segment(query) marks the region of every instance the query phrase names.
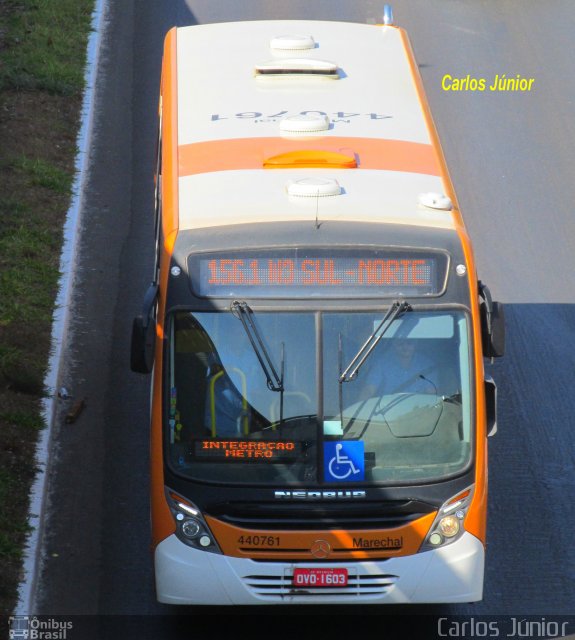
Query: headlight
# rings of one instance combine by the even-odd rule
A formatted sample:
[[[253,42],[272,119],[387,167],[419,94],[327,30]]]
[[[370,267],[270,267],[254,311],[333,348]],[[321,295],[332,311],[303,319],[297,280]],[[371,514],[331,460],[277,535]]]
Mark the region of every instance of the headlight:
[[[171,490],[166,489],[166,495],[169,506],[176,523],[176,535],[181,542],[191,547],[205,551],[221,554],[221,551],[201,513],[189,500],[183,498]]]
[[[454,516],[446,516],[440,520],[439,525],[439,529],[442,534],[447,538],[451,538],[455,536],[459,533],[460,527],[460,523],[458,518]]]
[[[181,531],[184,536],[189,539],[193,539],[197,537],[200,533],[202,528],[201,523],[197,520],[192,518],[183,520],[181,527]]]
[[[428,534],[419,551],[426,551],[436,548],[445,546],[459,539],[464,531],[463,522],[470,506],[473,493],[473,486],[446,501],[440,509],[430,529]]]

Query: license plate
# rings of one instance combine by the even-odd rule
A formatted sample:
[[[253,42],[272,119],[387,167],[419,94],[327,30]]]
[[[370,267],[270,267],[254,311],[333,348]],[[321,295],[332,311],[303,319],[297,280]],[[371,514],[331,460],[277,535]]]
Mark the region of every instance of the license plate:
[[[293,579],[293,586],[302,587],[343,587],[348,585],[348,570],[343,568],[299,568],[294,570]]]

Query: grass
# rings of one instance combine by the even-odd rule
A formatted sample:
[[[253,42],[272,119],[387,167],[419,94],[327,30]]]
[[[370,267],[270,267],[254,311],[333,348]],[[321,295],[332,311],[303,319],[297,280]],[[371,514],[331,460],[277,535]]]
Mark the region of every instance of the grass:
[[[28,496],[34,473],[34,456],[38,433],[44,427],[40,411],[40,401],[45,393],[43,384],[50,348],[51,325],[59,273],[58,269],[63,225],[69,204],[73,179],[77,129],[82,96],[85,54],[94,0],[0,0],[0,175],[0,384],[0,619],[11,614],[15,606],[24,543],[27,532]],[[4,623],[0,622],[0,638],[8,634]]]
[[[86,36],[90,27],[90,14],[93,3],[83,0],[4,0],[4,12],[7,50],[3,56],[3,69],[0,73],[0,90],[9,89],[33,91],[44,91],[65,96],[74,95],[82,88],[83,78],[83,65],[77,63],[85,58]]]
[[[21,411],[14,411],[12,412],[0,413],[0,419],[6,422],[10,422],[22,429],[39,430],[44,427],[42,419],[35,413],[28,413]]]
[[[19,198],[0,199],[0,298],[4,302],[0,308],[0,327],[9,327],[15,323],[28,322],[32,324],[50,322],[52,314],[54,291],[58,278],[58,258],[60,243],[60,230],[55,230],[51,224],[52,215],[45,215],[45,210],[33,207],[32,197],[38,203],[38,187],[50,190],[67,200],[70,192],[72,174],[38,158],[30,159],[24,156],[19,156],[5,165],[5,173],[21,172],[16,177],[22,194]]]
[[[3,559],[12,557],[20,559],[22,555],[22,547],[18,542],[18,538],[12,534],[16,531],[24,536],[29,530],[28,524],[24,521],[20,521],[16,523],[7,522],[5,515],[0,512],[0,563]],[[18,489],[16,480],[12,474],[4,470],[0,470],[0,505],[8,501],[12,492]]]
[[[21,172],[29,177],[31,183],[36,186],[44,187],[58,193],[66,195],[70,193],[73,177],[70,173],[47,161],[40,158],[29,158],[23,155],[12,160],[11,167],[13,170]]]

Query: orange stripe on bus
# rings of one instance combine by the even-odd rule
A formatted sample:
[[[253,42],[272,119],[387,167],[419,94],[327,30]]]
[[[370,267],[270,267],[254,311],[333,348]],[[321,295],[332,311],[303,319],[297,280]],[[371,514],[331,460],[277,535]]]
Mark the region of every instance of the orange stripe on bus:
[[[397,140],[342,137],[291,139],[271,137],[217,140],[187,144],[179,146],[179,173],[180,177],[204,173],[232,170],[262,169],[265,161],[274,156],[297,151],[311,150],[341,153],[356,156],[359,169],[373,169],[425,174],[439,176],[440,168],[435,151],[431,145]]]

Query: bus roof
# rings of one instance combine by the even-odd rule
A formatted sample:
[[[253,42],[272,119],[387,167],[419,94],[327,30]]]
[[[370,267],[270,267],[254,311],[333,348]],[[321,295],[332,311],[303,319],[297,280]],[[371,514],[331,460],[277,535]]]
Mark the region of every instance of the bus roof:
[[[260,21],[212,24],[179,28],[168,35],[167,46],[172,48],[169,71],[164,67],[164,89],[170,82],[169,93],[174,97],[175,136],[177,151],[179,230],[255,222],[333,220],[403,224],[451,229],[457,226],[449,206],[433,197],[421,204],[420,193],[453,194],[429,120],[415,65],[405,33],[396,27],[320,21]],[[331,195],[319,196],[324,186]]]

